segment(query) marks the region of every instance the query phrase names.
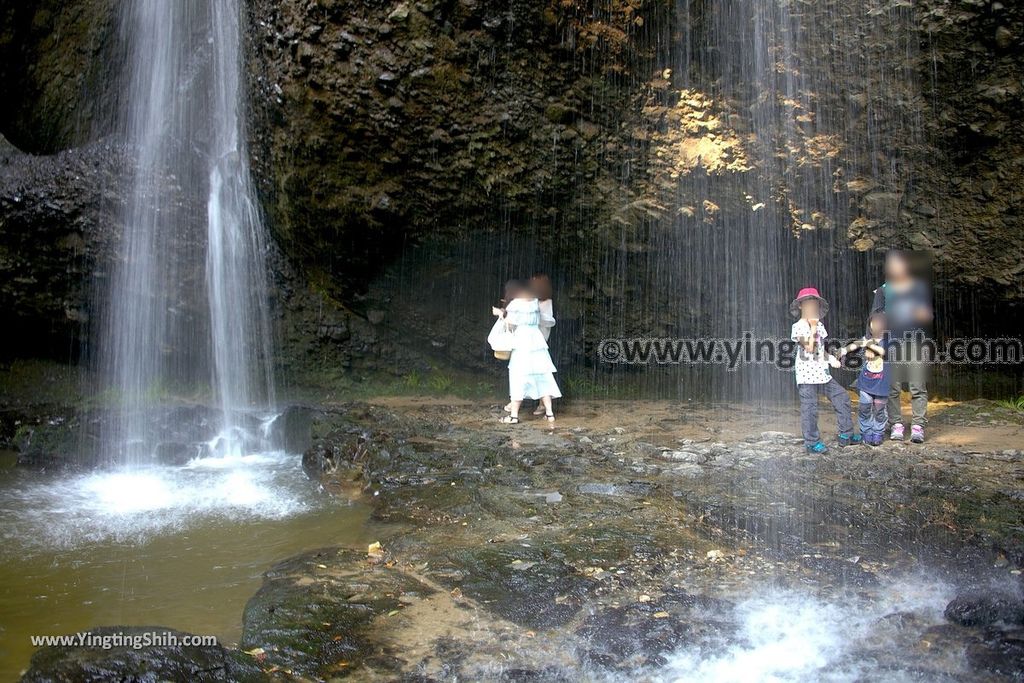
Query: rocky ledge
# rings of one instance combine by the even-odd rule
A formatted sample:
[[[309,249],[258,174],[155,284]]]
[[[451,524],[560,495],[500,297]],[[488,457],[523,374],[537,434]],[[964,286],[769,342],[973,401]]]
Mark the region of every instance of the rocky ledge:
[[[822,457],[805,454],[787,407],[694,406],[678,403],[575,403],[550,431],[542,420],[509,427],[496,424],[499,408],[454,401],[392,399],[370,404],[341,404],[310,409],[313,436],[302,460],[307,472],[329,493],[366,496],[383,534],[370,548],[322,548],[285,560],[270,569],[245,610],[240,652],[274,680],[575,680],[584,675],[622,677],[670,671],[682,661],[705,662],[757,647],[750,620],[765,604],[775,620],[808,617],[836,667],[871,666],[871,671],[941,680],[1005,681],[1024,675],[1024,605],[1021,601],[1024,537],[1021,533],[1024,418],[993,403],[935,407],[928,443],[835,449]],[[28,680],[41,680],[70,654],[38,654]]]

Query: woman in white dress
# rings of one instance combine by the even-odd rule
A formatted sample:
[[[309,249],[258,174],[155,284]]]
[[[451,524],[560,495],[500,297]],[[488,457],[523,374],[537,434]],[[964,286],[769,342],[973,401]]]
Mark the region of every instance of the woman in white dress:
[[[512,331],[512,349],[509,361],[509,381],[510,403],[507,407],[510,414],[500,420],[507,424],[516,424],[520,421],[518,415],[521,403],[525,398],[540,399],[547,421],[554,422],[552,399],[562,397],[554,377],[556,369],[551,359],[542,329],[540,304],[528,285],[520,281],[510,281],[505,288],[506,308],[501,312]]]

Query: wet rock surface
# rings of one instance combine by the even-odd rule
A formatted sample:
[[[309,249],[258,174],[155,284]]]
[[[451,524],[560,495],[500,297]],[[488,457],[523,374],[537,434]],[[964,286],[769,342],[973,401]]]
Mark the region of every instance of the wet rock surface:
[[[1024,676],[1024,629],[1008,630],[993,629],[988,631],[975,642],[968,645],[967,650],[967,657],[972,666],[979,670],[987,671],[1016,679]]]
[[[653,71],[654,44],[640,39],[645,22],[658,23],[668,15],[668,2],[646,0],[613,4],[593,16],[581,8],[546,2],[522,3],[403,2],[380,5],[346,1],[313,9],[300,2],[251,2],[256,150],[254,162],[276,231],[291,256],[328,274],[323,285],[350,302],[381,262],[395,257],[404,238],[440,230],[465,238],[459,223],[475,234],[493,216],[494,199],[500,195],[526,221],[565,214],[560,198],[576,196],[582,207],[605,206],[604,194],[630,195],[612,171],[624,161],[617,149],[630,146],[629,132],[614,130],[635,109],[624,75]],[[335,224],[349,248],[320,250],[326,236],[314,225]],[[584,190],[574,182],[584,172],[596,185]],[[605,167],[599,161],[606,149],[617,158]],[[594,63],[573,59],[586,53]]]
[[[30,412],[12,411],[11,420],[13,429],[8,444],[18,455],[18,465],[53,470],[90,468],[99,465],[99,453],[93,448],[80,448],[89,422],[89,417],[50,406],[38,408]]]
[[[562,553],[556,548],[510,547],[506,544],[493,544],[478,548],[460,548],[445,556],[446,563],[439,566],[440,580],[480,604],[486,604],[488,610],[503,618],[530,629],[549,629],[563,626],[572,620],[593,582],[559,557]]]
[[[1006,492],[1024,472],[1018,448],[1023,420],[980,403],[937,410],[928,429],[933,442],[839,449],[811,457],[789,430],[791,409],[730,407],[730,433],[722,435],[720,412],[651,401],[626,414],[610,403],[573,403],[560,413],[554,430],[540,420],[509,427],[496,424],[500,407],[445,400],[386,400],[299,407],[290,419],[310,426],[303,462],[307,475],[329,495],[366,497],[382,535],[370,548],[321,548],[282,560],[265,573],[262,587],[246,605],[241,639],[211,676],[240,661],[239,679],[256,671],[277,680],[577,680],[602,676],[619,679],[700,671],[713,680],[718,666],[782,667],[773,651],[814,652],[814,659],[786,658],[787,672],[814,679],[824,665],[841,677],[902,676],[939,681],[1010,681],[1021,674],[1021,577],[1024,541],[1018,530],[1022,502]],[[74,651],[40,653],[38,671],[81,671],[92,664]],[[167,663],[114,657],[101,664],[132,675]],[[993,410],[982,433],[962,424],[985,410]],[[211,654],[183,655],[204,667]]]
[[[393,619],[377,620],[368,637],[384,660],[354,658],[349,674],[367,681],[398,674],[443,678],[449,676],[503,680],[579,680],[580,670],[617,676],[662,670],[683,652],[706,659],[757,646],[748,621],[765,591],[817,595],[825,629],[853,629],[840,668],[876,661],[884,670],[937,680],[1010,680],[1014,675],[1018,630],[1014,605],[992,594],[965,593],[951,602],[944,621],[942,587],[929,607],[901,606],[900,578],[925,570],[935,586],[968,585],[982,576],[1003,584],[1020,579],[1022,541],[1009,520],[994,523],[971,515],[997,484],[1020,472],[1020,461],[989,450],[895,444],[809,457],[793,434],[760,430],[727,438],[698,435],[715,424],[714,413],[694,412],[670,429],[657,416],[611,428],[594,428],[568,417],[554,432],[526,423],[517,429],[492,427],[494,416],[479,408],[412,402],[412,408],[350,404],[322,412],[314,425],[313,454],[329,453],[330,471],[313,468],[307,472],[328,481],[342,471],[350,486],[359,486],[374,500],[374,517],[401,525],[396,533],[383,537],[380,563],[434,589],[427,596],[398,602]],[[322,560],[328,571],[356,572],[372,585],[379,566],[361,552]],[[837,626],[827,614],[832,600],[843,608],[861,626]],[[416,644],[396,651],[387,646],[410,635]],[[889,639],[915,654],[900,657]],[[1007,515],[1019,514],[1019,503],[1007,501]],[[301,564],[308,583],[319,573]],[[684,449],[695,457],[664,457]],[[504,664],[497,669],[492,658],[498,651]],[[799,602],[783,610],[808,609]]]
[[[946,607],[945,614],[946,618],[956,623],[966,626],[986,626],[1002,622],[1009,625],[1024,625],[1024,599],[1012,593],[991,591],[977,589],[959,595]]]
[[[134,638],[141,644],[148,636],[154,643],[156,637],[177,639],[178,643],[195,635],[160,627],[130,626],[112,626],[90,630],[86,638],[109,639],[112,647],[54,646],[42,648],[33,657],[29,668],[20,680],[26,683],[39,683],[57,681],[120,681],[141,683],[145,681],[254,682],[270,680],[249,656],[216,645],[198,646],[176,644],[133,646]],[[116,644],[118,638],[124,638],[125,645]]]
[[[396,670],[394,655],[383,654],[374,644],[375,621],[385,619],[402,605],[402,601],[429,595],[432,589],[395,569],[382,564],[370,565],[365,553],[342,549],[322,549],[289,559],[273,567],[265,574],[262,589],[246,604],[240,645],[265,666],[280,669],[285,673],[322,679],[343,673],[351,667],[370,666]]]
[[[698,67],[688,75],[656,50],[680,23],[698,33],[720,31],[713,8],[678,9],[662,2],[611,3],[594,14],[556,3],[402,3],[373,7],[352,1],[306,13],[303,3],[252,3],[257,135],[267,152],[258,162],[279,234],[289,244],[315,244],[324,237],[305,226],[340,224],[355,246],[340,263],[313,250],[298,257],[333,271],[335,286],[356,277],[378,257],[392,255],[393,236],[462,223],[455,239],[483,239],[491,196],[499,195],[523,226],[546,213],[569,234],[586,232],[573,249],[606,237],[599,227],[575,222],[558,199],[570,198],[602,222],[621,225],[625,238],[644,252],[642,219],[665,220],[675,209],[713,223],[738,212],[728,188],[743,187],[747,176],[773,173],[772,162],[759,158],[778,131],[754,130],[763,145],[736,142],[756,126],[745,102],[716,101],[708,94],[715,79],[730,78],[701,61],[701,47],[693,46]],[[819,62],[808,58],[801,45],[778,46],[779,65],[815,89],[816,107],[790,102],[795,149],[778,150],[835,174],[835,188],[778,187],[796,204],[788,212],[796,230],[833,229],[833,220],[847,219],[850,242],[865,250],[895,241],[936,250],[945,266],[970,282],[1006,279],[1017,267],[997,245],[960,229],[968,223],[983,233],[1010,235],[1020,208],[1007,186],[1019,148],[994,143],[1013,139],[1020,100],[1019,54],[999,46],[1024,29],[1020,8],[1004,2],[990,11],[981,3],[921,2],[913,8],[881,0],[868,7],[836,5],[802,8],[803,25],[832,29],[802,37],[836,59]],[[880,175],[854,149],[870,146],[874,135],[890,142],[881,153],[894,172]],[[672,197],[683,177],[692,171],[708,178],[696,196]],[[833,188],[852,207],[826,206],[815,193]],[[742,35],[735,31],[721,39],[723,52],[736,51]],[[977,76],[965,89],[962,75],[969,64]],[[613,168],[636,168],[624,183]],[[917,35],[922,48],[896,48]],[[681,88],[687,77],[709,91]],[[829,87],[842,77],[852,80],[845,90]],[[572,58],[586,49],[586,61]],[[737,23],[750,20],[738,10]]]
[[[103,431],[115,417],[110,408],[79,408],[50,404],[27,405],[17,404],[0,413],[0,444],[18,452],[19,464],[39,468],[83,470],[116,461],[115,454],[102,452]],[[180,466],[191,460],[214,455],[223,418],[221,409],[199,404],[190,403],[138,409],[152,442],[132,448],[126,447],[122,455],[139,464],[155,463]],[[310,410],[300,406],[291,406],[274,419],[250,412],[238,412],[233,415],[243,449],[256,450],[266,447],[299,453],[310,440]]]
[[[646,667],[657,667],[666,664],[665,656],[679,648],[681,643],[709,649],[720,639],[736,632],[739,626],[731,612],[733,606],[726,601],[687,595],[685,591],[673,590],[656,600],[637,602],[621,607],[611,607],[597,612],[583,621],[577,633],[583,640],[584,648],[581,658],[586,664],[596,668],[625,673]]]

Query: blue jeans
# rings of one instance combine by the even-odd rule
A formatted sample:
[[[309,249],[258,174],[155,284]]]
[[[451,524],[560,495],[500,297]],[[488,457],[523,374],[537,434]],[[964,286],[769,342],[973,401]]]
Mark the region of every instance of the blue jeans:
[[[831,402],[836,413],[838,431],[841,436],[850,436],[853,432],[850,399],[845,389],[833,378],[826,384],[798,384],[798,389],[800,400],[801,424],[805,446],[812,446],[820,440],[820,433],[818,427],[818,398],[819,392],[824,394]]]
[[[859,414],[860,431],[863,438],[872,435],[884,435],[888,422],[888,410],[887,406],[888,396],[876,396],[860,390],[859,395]]]

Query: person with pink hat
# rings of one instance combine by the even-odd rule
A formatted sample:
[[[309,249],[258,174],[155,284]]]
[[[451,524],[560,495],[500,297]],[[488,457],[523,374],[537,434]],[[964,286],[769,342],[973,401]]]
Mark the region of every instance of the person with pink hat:
[[[820,320],[828,311],[828,302],[822,298],[816,288],[807,287],[800,290],[790,306],[791,315],[800,319],[792,325],[791,338],[799,345],[794,366],[800,401],[801,426],[806,449],[812,453],[823,454],[829,450],[821,440],[818,425],[818,395],[823,394],[830,400],[836,413],[839,446],[843,447],[860,441],[860,437],[854,434],[850,398],[846,391],[830,374],[830,366],[839,368],[839,361],[827,353],[823,343],[828,334]]]

